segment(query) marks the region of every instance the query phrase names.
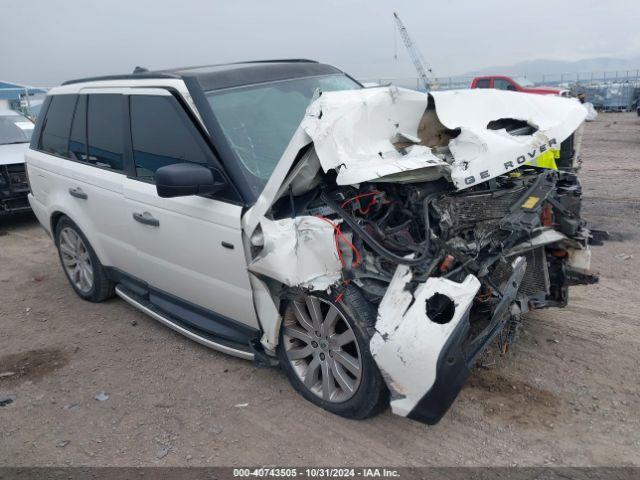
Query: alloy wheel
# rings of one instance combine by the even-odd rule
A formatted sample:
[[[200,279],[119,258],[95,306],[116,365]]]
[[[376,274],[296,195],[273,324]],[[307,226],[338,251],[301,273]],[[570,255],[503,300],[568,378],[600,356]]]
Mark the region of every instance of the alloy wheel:
[[[91,291],[94,282],[91,258],[87,248],[79,234],[73,228],[65,227],[60,231],[59,242],[59,247],[62,263],[69,278],[76,288],[82,292],[87,293]]]
[[[291,303],[284,320],[283,331],[283,342],[286,355],[293,369],[306,388],[324,401],[339,403],[349,400],[357,391],[361,381],[362,371],[362,356],[353,330],[341,312],[330,301],[314,296],[307,296],[302,300],[296,300]]]

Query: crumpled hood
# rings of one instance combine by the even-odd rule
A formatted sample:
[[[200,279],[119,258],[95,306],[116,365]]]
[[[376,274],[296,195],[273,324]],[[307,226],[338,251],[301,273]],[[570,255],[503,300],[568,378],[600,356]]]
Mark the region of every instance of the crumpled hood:
[[[24,157],[25,153],[29,147],[29,143],[19,143],[21,144],[16,144],[0,145],[0,165],[4,165],[25,163],[25,159]]]
[[[393,87],[348,91],[326,92],[310,105],[301,126],[311,138],[324,172],[334,168],[338,173],[337,182],[340,186],[368,181],[411,181],[432,180],[438,171],[449,177],[459,190],[490,179],[515,169],[551,149],[559,149],[561,142],[571,135],[585,119],[587,111],[577,100],[551,96],[541,96],[490,89],[468,89],[425,93]],[[538,129],[532,135],[512,135],[503,129],[489,129],[488,124],[502,119],[521,120]],[[436,146],[448,146],[453,157],[453,162],[446,162],[431,149]],[[430,97],[435,107],[435,115],[427,116]],[[441,132],[448,129],[451,138],[444,142]],[[411,144],[399,149],[398,143]]]

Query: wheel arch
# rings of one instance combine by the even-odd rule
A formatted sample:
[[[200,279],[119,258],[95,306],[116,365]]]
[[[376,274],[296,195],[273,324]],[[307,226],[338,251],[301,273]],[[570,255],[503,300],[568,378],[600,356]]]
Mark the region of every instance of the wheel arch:
[[[59,209],[54,209],[50,216],[51,235],[55,243],[57,244],[56,233],[56,229],[60,221],[63,217],[67,217],[80,231],[86,238],[88,240],[98,259],[103,265],[110,265],[104,261],[107,260],[102,250],[101,246],[93,234],[80,226],[80,225],[73,217],[66,212]]]
[[[52,236],[55,236],[57,225],[60,220],[63,216],[67,216],[68,218],[68,215],[61,211],[57,210],[50,215],[50,226],[52,234]]]

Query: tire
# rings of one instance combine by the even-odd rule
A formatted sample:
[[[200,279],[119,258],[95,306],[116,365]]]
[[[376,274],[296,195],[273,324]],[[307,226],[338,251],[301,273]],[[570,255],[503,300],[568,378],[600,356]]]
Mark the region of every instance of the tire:
[[[114,285],[107,276],[105,270],[86,237],[77,225],[66,216],[62,216],[57,223],[55,229],[55,242],[63,270],[70,284],[78,296],[85,300],[92,302],[100,302],[114,296]],[[72,253],[73,247],[77,247]]]
[[[304,398],[330,412],[351,419],[364,419],[374,416],[387,407],[389,395],[387,388],[369,349],[369,341],[374,332],[376,311],[355,286],[349,286],[340,300],[335,294],[329,295],[322,293],[305,294],[292,299],[286,306],[279,338],[278,353],[280,364],[292,385]],[[320,305],[321,317],[325,319],[320,333],[306,327],[300,322],[301,311],[306,307],[308,321],[313,322],[310,312],[314,305]],[[360,368],[359,375],[344,366],[348,364],[353,365],[353,361],[345,362],[346,354],[353,358],[357,352]],[[330,334],[329,310],[336,309],[341,319],[335,321],[334,334]],[[336,344],[348,341],[342,347]],[[332,381],[335,391],[330,389]],[[328,380],[325,388],[325,375]],[[348,333],[347,324],[352,333]]]

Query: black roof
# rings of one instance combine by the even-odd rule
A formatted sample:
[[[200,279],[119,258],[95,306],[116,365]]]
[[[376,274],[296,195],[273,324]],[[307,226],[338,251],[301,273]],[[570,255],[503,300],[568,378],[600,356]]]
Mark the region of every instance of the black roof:
[[[282,60],[264,60],[223,64],[184,67],[157,71],[148,71],[137,67],[133,74],[83,78],[65,82],[63,85],[94,81],[169,78],[196,78],[204,91],[289,79],[331,74],[344,73],[332,66],[305,59],[284,59]]]

